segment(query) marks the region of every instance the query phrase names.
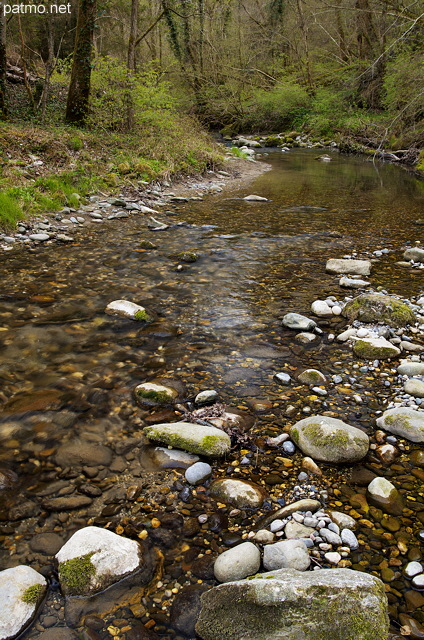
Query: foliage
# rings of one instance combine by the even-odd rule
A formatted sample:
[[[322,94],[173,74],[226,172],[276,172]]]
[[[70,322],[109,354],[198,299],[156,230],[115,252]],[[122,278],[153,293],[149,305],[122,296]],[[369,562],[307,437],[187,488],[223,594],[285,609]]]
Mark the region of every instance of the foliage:
[[[11,229],[15,227],[17,222],[24,217],[23,212],[21,207],[15,198],[10,193],[4,192],[0,192],[0,226],[7,229]]]
[[[305,88],[288,79],[286,79],[270,90],[259,89],[253,92],[249,100],[242,123],[243,129],[250,130],[282,131],[301,127],[310,109],[311,101]]]

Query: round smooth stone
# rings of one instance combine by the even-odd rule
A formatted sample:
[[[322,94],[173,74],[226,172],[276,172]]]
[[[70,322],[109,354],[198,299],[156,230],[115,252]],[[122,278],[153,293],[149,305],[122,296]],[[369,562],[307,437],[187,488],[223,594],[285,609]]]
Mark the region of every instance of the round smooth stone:
[[[424,590],[424,573],[417,575],[412,579],[412,586],[417,589],[420,590]]]
[[[417,575],[423,573],[424,570],[422,565],[419,562],[413,561],[407,564],[404,570],[405,577],[412,578]]]

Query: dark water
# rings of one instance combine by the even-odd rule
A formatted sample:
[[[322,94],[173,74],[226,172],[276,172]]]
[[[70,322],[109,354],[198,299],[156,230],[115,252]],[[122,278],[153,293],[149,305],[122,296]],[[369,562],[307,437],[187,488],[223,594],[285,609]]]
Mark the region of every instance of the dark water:
[[[204,389],[216,388],[224,402],[251,411],[255,401],[270,402],[269,412],[256,415],[255,433],[278,429],[302,417],[301,408],[311,402],[308,388],[282,389],[273,381],[274,372],[314,365],[328,375],[351,373],[351,356],[347,347],[328,343],[327,333],[342,330],[344,320],[322,321],[324,337],[308,347],[296,343],[292,332],[281,329],[281,317],[290,310],[309,314],[312,300],[334,294],[341,300],[349,291],[340,289],[337,278],[325,273],[326,259],[354,253],[367,258],[374,249],[389,248],[391,253],[374,264],[371,282],[401,296],[417,295],[423,287],[422,272],[395,265],[406,243],[422,240],[423,227],[413,224],[424,212],[424,183],[397,167],[333,154],[331,163],[316,161],[317,152],[301,150],[267,156],[273,168],[241,189],[205,197],[204,202],[191,202],[177,206],[168,231],[150,232],[143,218],[114,221],[86,232],[71,246],[41,246],[34,255],[20,250],[0,255],[0,401],[4,404],[0,418],[0,464],[19,476],[13,492],[5,492],[3,511],[4,532],[0,569],[26,562],[48,574],[52,558],[40,558],[27,548],[33,532],[55,531],[64,536],[98,516],[103,504],[58,520],[39,507],[38,493],[62,477],[75,489],[76,476],[55,466],[56,447],[79,438],[111,446],[120,455],[116,444],[139,434],[147,414],[135,406],[131,391],[137,383],[157,377],[179,378],[185,385],[187,399]],[[365,400],[358,407],[345,389],[333,388],[323,406],[313,405],[314,413],[328,407],[344,420],[372,432],[374,412],[385,407],[392,394],[375,372],[358,378]],[[145,328],[104,314],[104,308],[113,299],[129,299],[156,313],[156,321]],[[188,249],[200,254],[198,261],[178,271],[173,253]],[[28,501],[36,508],[23,517],[10,518],[10,509]],[[270,203],[244,202],[241,198],[251,192],[269,198]],[[103,471],[98,484],[102,489],[117,476]],[[125,467],[117,483],[124,489],[132,482]],[[147,251],[139,248],[142,238],[154,241],[158,249]],[[284,417],[288,403],[297,406],[297,419]],[[420,483],[412,477],[407,490],[420,496]],[[273,469],[274,461],[263,459],[263,467]],[[333,472],[342,484],[345,472]],[[412,539],[420,523],[414,519]],[[38,637],[36,628],[27,637]]]

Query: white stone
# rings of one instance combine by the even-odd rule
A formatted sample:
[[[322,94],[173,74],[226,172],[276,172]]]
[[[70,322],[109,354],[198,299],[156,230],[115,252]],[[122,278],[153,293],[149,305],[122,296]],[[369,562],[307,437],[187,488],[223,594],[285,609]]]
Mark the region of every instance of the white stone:
[[[330,273],[343,274],[350,274],[368,276],[371,271],[371,262],[367,260],[341,259],[329,259],[326,264],[326,271]]]
[[[424,398],[424,381],[417,378],[412,378],[407,381],[404,385],[405,394],[406,393],[415,397],[420,398]]]
[[[146,311],[145,308],[132,302],[124,300],[117,300],[108,304],[105,310],[106,314],[114,315],[131,319],[134,319],[136,314],[140,311],[143,315]]]
[[[23,598],[28,589],[37,585],[41,585],[40,591],[45,591],[47,586],[46,579],[36,571],[30,567],[24,565],[20,565],[0,572],[0,638],[3,640],[16,637],[26,626],[31,620],[35,613],[38,602],[24,602]]]
[[[316,323],[315,321],[300,314],[294,313],[288,313],[283,317],[282,322],[283,326],[293,329],[301,331],[310,331],[316,327]]]
[[[287,522],[286,520],[276,519],[270,525],[270,531],[274,533],[280,531],[286,526]]]
[[[341,342],[345,342],[355,335],[357,333],[355,329],[347,329],[347,330],[343,332],[337,336],[337,340]]]
[[[253,539],[256,542],[260,544],[269,544],[273,542],[275,538],[275,536],[272,532],[265,529],[261,529],[254,534]]]
[[[368,491],[371,496],[385,500],[389,499],[392,493],[392,492],[396,490],[393,484],[384,477],[377,477],[372,480],[368,486]]]
[[[89,560],[96,570],[89,578],[83,593],[76,593],[72,595],[86,595],[90,593],[95,593],[104,589],[126,575],[132,573],[140,567],[141,549],[137,542],[118,535],[109,530],[90,526],[79,530],[69,539],[56,555],[59,566],[59,580],[66,593],[68,591],[61,575],[61,563],[92,554]]]
[[[50,235],[49,234],[37,233],[35,234],[31,234],[29,235],[29,239],[35,241],[46,241],[50,239]]]
[[[243,198],[246,201],[251,201],[266,202],[269,200],[266,198],[261,196],[255,195],[252,194]]]
[[[338,305],[334,305],[332,308],[332,314],[336,316],[340,316],[342,312],[342,308]]]
[[[310,557],[305,543],[301,540],[292,539],[294,540],[285,540],[269,545],[264,548],[263,565],[268,570],[276,570],[284,568],[291,568],[300,571],[304,571],[308,569],[310,565]]]
[[[346,545],[351,549],[355,550],[359,547],[359,543],[355,535],[351,530],[350,528],[343,528],[340,535],[342,543]]]
[[[196,397],[195,398],[195,402],[197,405],[201,405],[209,403],[213,403],[218,397],[218,393],[214,390],[205,390],[199,393],[198,393]]]
[[[217,557],[214,566],[214,573],[217,580],[222,583],[229,582],[242,579],[257,573],[259,569],[261,560],[259,549],[251,542],[244,542],[224,552]]]
[[[201,483],[208,478],[209,478],[212,472],[212,468],[209,464],[202,462],[196,462],[186,470],[185,475],[186,480],[190,483],[188,484],[197,485]]]
[[[312,312],[316,315],[320,317],[324,317],[333,315],[332,314],[332,310],[329,305],[325,301],[321,300],[317,300],[312,303],[311,308]]]
[[[324,556],[325,560],[331,564],[336,565],[340,562],[342,558],[340,554],[337,552],[326,552]]]
[[[420,563],[416,561],[412,561],[407,564],[404,570],[405,577],[412,578],[416,576],[424,572],[423,566]]]
[[[412,579],[412,586],[417,589],[419,590],[423,590],[424,588],[424,573],[423,573],[416,576]]]
[[[370,286],[371,283],[367,281],[360,279],[351,278],[344,276],[342,277],[341,277],[339,281],[339,285],[342,287],[351,288],[364,288]]]
[[[407,407],[397,407],[385,411],[376,421],[377,426],[393,434],[404,438],[410,441],[420,443],[424,443],[424,412],[420,411],[416,411]]]

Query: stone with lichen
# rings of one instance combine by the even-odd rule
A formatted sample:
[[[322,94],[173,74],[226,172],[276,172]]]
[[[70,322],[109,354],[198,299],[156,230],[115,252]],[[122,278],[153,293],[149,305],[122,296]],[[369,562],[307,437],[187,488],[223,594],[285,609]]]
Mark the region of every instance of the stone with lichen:
[[[46,592],[47,586],[46,579],[40,574],[29,566],[21,565],[0,572],[0,639],[3,640],[15,638],[31,623]]]
[[[223,456],[230,451],[231,445],[231,438],[223,431],[215,427],[185,422],[177,422],[173,423],[164,423],[143,428],[145,435],[152,441],[166,444],[178,449],[209,457],[219,457]]]

